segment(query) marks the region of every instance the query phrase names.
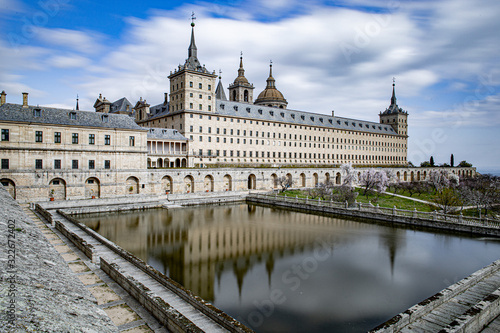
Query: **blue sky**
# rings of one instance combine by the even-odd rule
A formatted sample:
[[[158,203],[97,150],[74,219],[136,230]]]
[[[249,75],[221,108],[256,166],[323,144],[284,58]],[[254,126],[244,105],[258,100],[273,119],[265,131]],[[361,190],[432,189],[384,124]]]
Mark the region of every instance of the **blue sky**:
[[[423,0],[405,1],[379,0],[329,1],[268,0],[242,1],[135,1],[107,2],[56,0],[27,1],[15,0],[0,0],[0,55],[0,90],[7,91],[7,102],[20,103],[23,90],[30,93],[30,104],[73,108],[78,93],[81,109],[90,110],[99,93],[113,101],[125,96],[133,103],[143,96],[152,104],[160,103],[169,86],[167,75],[187,58],[192,10],[196,13],[196,39],[199,59],[209,70],[222,71],[222,82],[226,88],[237,75],[240,51],[243,53],[246,76],[256,87],[255,95],[264,89],[271,58],[277,87],[289,101],[289,108],[327,114],[334,110],[336,115],[378,122],[378,113],[388,107],[394,76],[399,106],[409,112],[409,160],[417,165],[432,155],[437,163],[449,162],[450,153],[454,154],[456,163],[466,159],[483,172],[500,170],[500,155],[498,147],[500,136],[500,35],[500,1],[484,0],[480,4],[464,0],[431,1]]]

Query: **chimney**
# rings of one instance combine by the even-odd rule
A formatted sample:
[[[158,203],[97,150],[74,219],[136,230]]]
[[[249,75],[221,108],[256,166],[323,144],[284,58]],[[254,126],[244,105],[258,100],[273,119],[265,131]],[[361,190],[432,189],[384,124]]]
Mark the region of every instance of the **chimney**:
[[[164,93],[164,103],[162,104],[167,105],[168,101],[168,93]]]
[[[24,92],[22,93],[23,97],[23,107],[28,107],[28,93]]]
[[[336,117],[334,115],[334,110],[332,110],[332,117]]]
[[[0,106],[5,104],[6,102],[6,97],[7,93],[6,95],[5,91],[2,91],[0,95]]]

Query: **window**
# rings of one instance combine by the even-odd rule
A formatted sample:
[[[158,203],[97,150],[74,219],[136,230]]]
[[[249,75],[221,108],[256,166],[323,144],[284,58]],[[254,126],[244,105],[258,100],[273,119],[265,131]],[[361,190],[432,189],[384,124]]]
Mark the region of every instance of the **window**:
[[[95,169],[95,160],[89,160],[89,169]]]
[[[61,132],[54,132],[54,143],[61,143]]]
[[[193,109],[193,103],[190,103],[190,109]]]
[[[105,135],[104,139],[104,143],[105,145],[109,145],[111,144],[110,135]]]
[[[199,104],[199,109],[201,112],[202,108],[202,104]]]
[[[41,117],[41,109],[34,109],[33,111],[34,117]]]
[[[108,115],[102,115],[102,120],[104,123],[108,123],[109,120]]]
[[[42,169],[43,167],[43,163],[42,159],[36,159],[35,162],[35,169]]]
[[[202,89],[202,83],[199,83],[199,89]]]
[[[202,99],[202,94],[199,94],[199,99]]]
[[[94,145],[95,143],[95,134],[89,134],[89,143],[90,145]]]
[[[78,144],[78,133],[72,133],[72,144]]]
[[[193,87],[193,82],[191,82],[193,81],[189,82],[189,86],[192,87]]]
[[[191,124],[190,128],[190,132],[193,132],[193,126]]]
[[[1,169],[9,169],[9,159],[2,159],[1,162]]]
[[[2,129],[1,132],[1,141],[9,141],[9,129]]]
[[[61,160],[59,159],[55,159],[54,162],[54,169],[61,169]]]
[[[36,131],[35,134],[35,142],[43,142],[43,132],[41,131]]]
[[[78,169],[78,160],[72,160],[72,169]]]
[[[199,136],[199,141],[202,142],[203,140],[202,136]]]
[[[129,146],[135,146],[135,136],[130,136],[129,139]]]
[[[208,85],[208,90],[211,90],[211,85]]]
[[[208,111],[211,111],[211,105],[208,106]]]
[[[77,118],[77,116],[75,112],[70,112],[69,114],[69,118],[72,120],[76,120]]]
[[[106,169],[110,169],[110,160],[105,160],[104,163],[104,168]]]

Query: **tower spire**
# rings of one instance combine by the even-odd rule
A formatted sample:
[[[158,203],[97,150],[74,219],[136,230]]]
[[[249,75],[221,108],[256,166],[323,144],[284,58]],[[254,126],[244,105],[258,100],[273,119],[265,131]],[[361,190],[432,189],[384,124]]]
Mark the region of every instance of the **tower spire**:
[[[396,105],[397,103],[396,95],[395,94],[395,77],[393,77],[393,90],[391,100],[391,105]]]
[[[267,88],[275,88],[275,80],[273,76],[272,75],[272,60],[270,60],[270,69],[269,76],[267,80]]]
[[[192,28],[191,39],[190,45],[188,49],[188,57],[190,58],[192,57],[197,58],[197,48],[195,44],[194,28],[195,26],[194,20],[196,19],[195,14],[193,11],[191,17],[192,22],[191,24]]]

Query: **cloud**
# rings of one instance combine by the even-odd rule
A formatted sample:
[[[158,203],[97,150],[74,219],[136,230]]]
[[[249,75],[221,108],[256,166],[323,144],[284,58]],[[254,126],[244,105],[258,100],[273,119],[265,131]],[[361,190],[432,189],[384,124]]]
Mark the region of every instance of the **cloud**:
[[[38,39],[42,42],[51,45],[61,47],[67,50],[75,51],[88,54],[91,53],[96,53],[104,48],[101,43],[103,38],[101,35],[94,32],[88,32],[64,29],[37,28],[36,30]]]
[[[70,55],[66,56],[58,55],[59,56],[54,56],[49,59],[48,59],[47,63],[51,66],[58,68],[79,68],[84,67],[90,64],[90,60],[87,58],[81,56],[75,55]]]

